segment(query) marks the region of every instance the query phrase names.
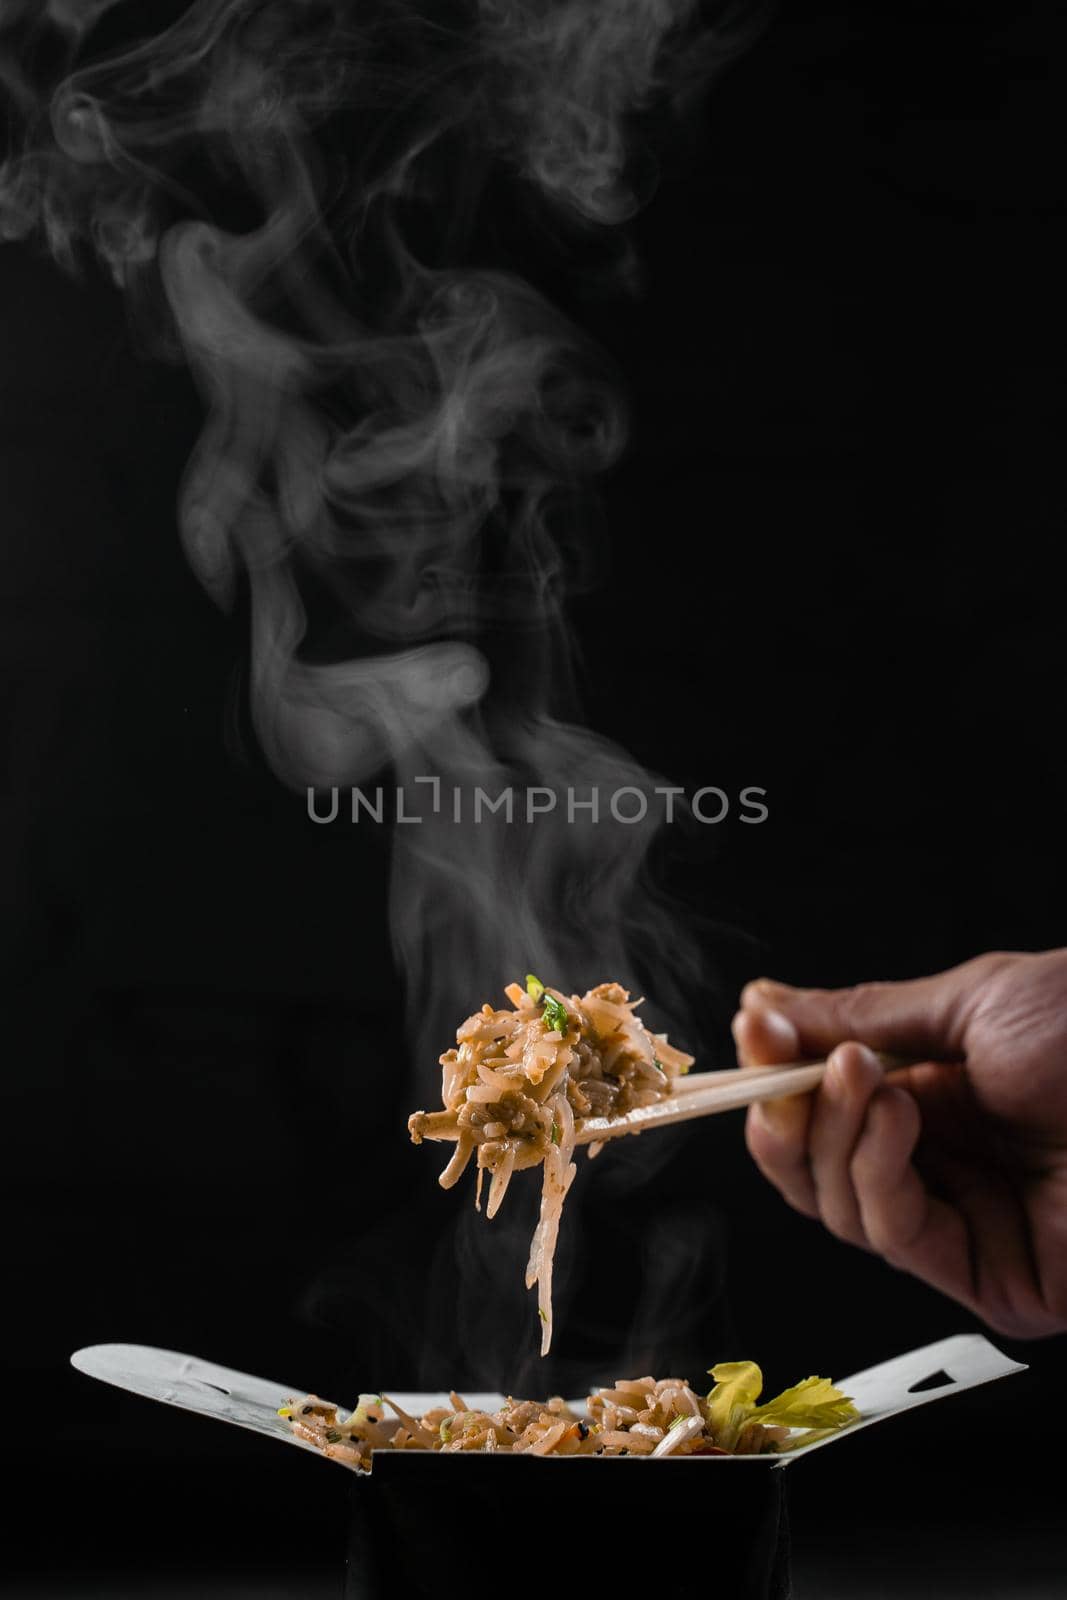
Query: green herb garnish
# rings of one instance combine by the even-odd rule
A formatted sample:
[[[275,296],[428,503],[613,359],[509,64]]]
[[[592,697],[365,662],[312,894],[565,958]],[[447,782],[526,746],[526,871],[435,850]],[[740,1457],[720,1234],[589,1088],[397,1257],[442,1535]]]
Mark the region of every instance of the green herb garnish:
[[[555,1030],[565,1033],[569,1023],[569,1016],[565,1006],[553,996],[546,995],[543,1002],[543,1014],[547,1025],[550,1031]]]
[[[565,1032],[569,1022],[568,1014],[564,1004],[547,992],[544,983],[532,973],[527,973],[526,978],[526,992],[534,1001],[543,1003],[543,1016],[549,1030]]]
[[[744,1427],[751,1422],[794,1429],[836,1430],[858,1420],[859,1413],[849,1398],[824,1378],[810,1377],[762,1405],[757,1404],[762,1388],[762,1373],[754,1362],[722,1363],[708,1370],[716,1383],[707,1398],[711,1430],[719,1447],[733,1451]]]
[[[553,1122],[551,1133],[551,1143],[558,1146],[560,1142],[560,1128],[558,1123]]]
[[[446,1444],[450,1442],[452,1437],[451,1430],[447,1418],[440,1423],[439,1430],[439,1436],[442,1442]]]
[[[548,1320],[547,1314],[543,1308],[539,1307],[538,1310],[538,1314],[543,1323],[547,1324]]]

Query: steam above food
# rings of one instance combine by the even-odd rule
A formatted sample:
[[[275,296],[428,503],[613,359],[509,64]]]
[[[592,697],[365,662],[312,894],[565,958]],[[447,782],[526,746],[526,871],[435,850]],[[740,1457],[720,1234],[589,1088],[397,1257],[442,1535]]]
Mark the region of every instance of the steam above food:
[[[638,1005],[618,983],[604,982],[580,997],[549,988],[530,973],[525,988],[514,982],[505,991],[512,1007],[498,1010],[486,1004],[459,1026],[456,1046],[441,1055],[443,1114],[413,1113],[408,1125],[414,1143],[439,1132],[442,1120],[455,1121],[456,1148],[439,1181],[451,1188],[475,1156],[478,1173],[476,1200],[479,1209],[485,1171],[491,1175],[486,1214],[492,1218],[500,1207],[514,1171],[543,1165],[541,1209],[526,1272],[526,1287],[538,1286],[538,1309],[542,1324],[541,1354],[548,1354],[552,1336],[552,1270],[563,1204],[575,1175],[576,1118],[618,1116],[668,1097],[676,1078],[687,1073],[694,1059],[647,1030],[636,1014]]]
[[[555,1397],[543,1402],[509,1399],[495,1412],[468,1408],[462,1396],[451,1392],[449,1403],[415,1417],[386,1395],[365,1395],[350,1416],[337,1406],[312,1395],[283,1405],[279,1411],[298,1437],[322,1450],[325,1455],[359,1470],[369,1470],[376,1449],[572,1456],[711,1456],[779,1453],[813,1441],[859,1420],[857,1407],[828,1380],[812,1376],[762,1405],[758,1403],[763,1381],[759,1367],[750,1362],[722,1363],[708,1370],[715,1383],[705,1396],[698,1395],[685,1378],[618,1380],[614,1387],[595,1389],[580,1406]]]

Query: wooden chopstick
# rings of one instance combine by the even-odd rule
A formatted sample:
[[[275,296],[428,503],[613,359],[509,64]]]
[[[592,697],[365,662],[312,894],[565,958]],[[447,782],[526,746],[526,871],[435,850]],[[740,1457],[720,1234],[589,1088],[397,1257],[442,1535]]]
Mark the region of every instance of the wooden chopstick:
[[[620,1116],[585,1118],[576,1122],[576,1144],[587,1144],[664,1127],[748,1105],[754,1102],[807,1092],[818,1084],[826,1069],[826,1061],[788,1064],[779,1069],[758,1068],[730,1070],[697,1075],[703,1080],[650,1105],[637,1108]]]
[[[746,1106],[756,1102],[805,1093],[816,1087],[826,1071],[827,1060],[817,1060],[770,1066],[726,1070],[696,1075],[689,1079],[689,1087],[683,1090],[679,1083],[670,1097],[615,1117],[585,1118],[577,1122],[576,1144],[588,1144],[628,1134],[635,1134]],[[882,1069],[888,1070],[906,1064],[902,1058],[877,1052]]]
[[[819,1060],[760,1067],[729,1069],[683,1076],[674,1083],[671,1094],[662,1100],[617,1116],[576,1119],[576,1144],[583,1145],[672,1125],[748,1105],[755,1102],[808,1092],[820,1082],[828,1062]],[[441,1111],[432,1113],[417,1113],[408,1121],[416,1137],[434,1140],[456,1140],[459,1132],[454,1112]],[[886,1070],[903,1064],[900,1058],[880,1054],[879,1059]]]
[[[747,1068],[721,1069],[708,1072],[686,1074],[677,1077],[672,1084],[672,1095],[683,1095],[704,1089],[713,1085],[724,1085],[733,1081],[751,1081],[753,1074],[763,1074],[784,1070],[785,1067],[754,1066]]]

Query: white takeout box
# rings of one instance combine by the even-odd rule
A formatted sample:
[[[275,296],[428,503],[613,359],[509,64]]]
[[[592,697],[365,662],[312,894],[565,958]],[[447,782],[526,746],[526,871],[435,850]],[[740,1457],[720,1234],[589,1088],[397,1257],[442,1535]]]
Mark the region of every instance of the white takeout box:
[[[279,1406],[310,1391],[300,1386],[273,1382],[177,1352],[130,1344],[104,1344],[76,1351],[70,1361],[81,1372],[137,1394],[275,1438],[327,1460],[316,1447],[298,1438],[278,1412]],[[1007,1358],[980,1334],[964,1334],[930,1344],[833,1382],[855,1402],[861,1416],[857,1423],[810,1444],[798,1444],[786,1455],[772,1457],[773,1464],[784,1468],[814,1450],[839,1443],[878,1422],[1025,1369],[1024,1365]],[[449,1403],[447,1394],[391,1391],[385,1392],[413,1415]],[[494,1410],[504,1403],[504,1395],[465,1391],[464,1398],[471,1409]],[[681,1459],[705,1462],[769,1463],[766,1456],[685,1457]],[[581,1412],[585,1401],[570,1402]]]
[[[962,1335],[911,1352],[838,1381],[861,1411],[861,1419],[846,1429],[783,1455],[663,1457],[654,1468],[634,1469],[632,1456],[535,1457],[524,1453],[381,1451],[369,1473],[351,1471],[345,1600],[434,1600],[469,1591],[471,1549],[505,1558],[507,1600],[545,1600],[547,1571],[585,1587],[593,1570],[609,1572],[611,1600],[780,1600],[792,1595],[786,1467],[810,1451],[839,1441],[879,1421],[1023,1369],[978,1335]],[[267,1435],[328,1460],[319,1450],[295,1436],[277,1407],[308,1392],[303,1387],[271,1382],[178,1353],[128,1345],[106,1345],[80,1351],[71,1359],[81,1371],[159,1401]],[[450,1403],[444,1394],[393,1392],[390,1397],[414,1414]],[[696,1559],[701,1527],[717,1531],[714,1562]],[[467,1406],[495,1410],[503,1396],[465,1391]],[[646,1534],[655,1525],[667,1530],[668,1542]]]

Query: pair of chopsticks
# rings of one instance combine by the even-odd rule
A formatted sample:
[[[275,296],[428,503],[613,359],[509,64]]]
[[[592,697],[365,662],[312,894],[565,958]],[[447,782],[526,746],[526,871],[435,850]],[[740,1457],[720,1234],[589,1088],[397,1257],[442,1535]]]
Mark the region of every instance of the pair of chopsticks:
[[[826,1071],[827,1061],[818,1060],[772,1066],[730,1069],[683,1076],[673,1081],[671,1094],[662,1100],[614,1117],[591,1117],[576,1120],[576,1144],[586,1145],[629,1134],[637,1134],[764,1101],[807,1092],[817,1086]],[[459,1134],[454,1112],[418,1113],[419,1136],[439,1140],[456,1140]],[[880,1061],[886,1069],[902,1064],[897,1058],[881,1054]]]
[[[663,1100],[614,1117],[592,1117],[577,1120],[576,1144],[587,1144],[632,1133],[639,1133],[750,1105],[756,1102],[803,1093],[817,1086],[826,1070],[827,1061],[788,1063],[780,1066],[728,1069],[683,1076],[674,1081],[671,1094]]]

